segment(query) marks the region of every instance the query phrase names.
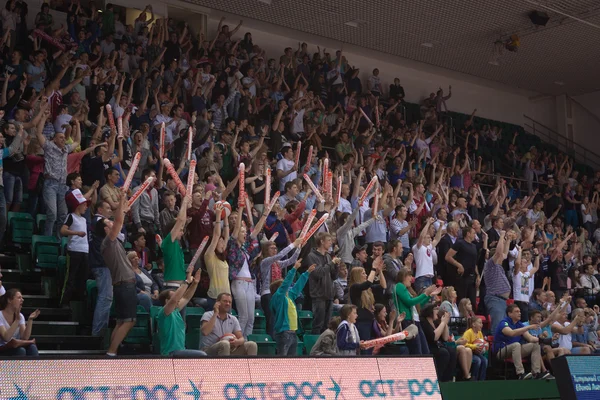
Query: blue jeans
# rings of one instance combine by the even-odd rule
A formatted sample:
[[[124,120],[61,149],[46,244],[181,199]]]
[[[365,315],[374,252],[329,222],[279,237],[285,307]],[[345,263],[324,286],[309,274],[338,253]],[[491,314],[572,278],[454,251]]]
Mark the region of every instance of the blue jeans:
[[[30,356],[35,357],[39,356],[38,350],[35,344],[30,344],[32,345],[20,347],[0,352],[0,356]]]
[[[420,322],[405,320],[401,323],[404,330],[406,327],[414,323],[414,324],[418,329],[418,335],[411,340],[408,340],[405,342],[411,355],[426,355],[430,354],[430,350],[427,343],[427,340],[422,330]]]
[[[575,230],[578,226],[578,218],[576,210],[566,210],[565,213],[565,225],[571,225]]]
[[[291,331],[283,331],[285,332],[276,333],[274,337],[277,347],[277,356],[295,356],[297,351],[297,337],[295,332]]]
[[[22,177],[5,172],[3,174],[4,192],[7,203],[12,204],[19,204],[22,202],[23,192],[23,186]]]
[[[44,236],[52,236],[54,231],[55,225],[57,225],[56,232],[59,236],[60,226],[66,220],[67,212],[67,208],[65,200],[65,195],[67,191],[67,186],[53,179],[47,179],[44,181],[43,194],[43,198],[47,208],[47,218],[45,223],[44,232]]]
[[[484,299],[487,311],[491,318],[491,332],[495,333],[496,328],[499,322],[506,317],[506,300],[500,297],[492,295],[486,295]]]
[[[150,309],[152,305],[152,300],[150,296],[148,294],[144,293],[138,293],[137,295],[138,301],[138,305],[140,305],[147,311],[145,312],[150,312]]]
[[[112,279],[108,268],[92,268],[91,271],[96,281],[98,291],[97,300],[93,316],[92,331],[92,335],[99,336],[102,334],[103,330],[107,328],[108,324],[113,297],[113,292]]]
[[[207,356],[207,355],[204,351],[198,350],[190,350],[186,349],[184,350],[174,351],[169,354],[170,356],[175,357],[190,357]]]
[[[433,278],[431,277],[422,276],[417,278],[416,278],[414,283],[413,286],[417,294],[420,294],[422,290],[432,285],[433,283]]]
[[[232,281],[231,286],[232,293],[236,304],[236,309],[238,313],[238,317],[242,333],[245,339],[251,334],[252,334],[254,322],[255,302],[255,289],[253,283],[239,279]]]
[[[4,236],[7,226],[7,216],[6,201],[4,193],[4,188],[0,186],[0,242],[0,247],[2,244],[3,236]]]
[[[486,378],[486,373],[488,365],[488,359],[483,355],[473,353],[472,358],[471,374],[474,379],[478,381],[484,381]]]

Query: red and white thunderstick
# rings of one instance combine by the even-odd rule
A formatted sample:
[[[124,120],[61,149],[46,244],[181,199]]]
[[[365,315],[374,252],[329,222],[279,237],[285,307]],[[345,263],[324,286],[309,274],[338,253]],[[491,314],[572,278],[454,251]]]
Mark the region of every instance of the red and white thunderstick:
[[[372,215],[373,218],[376,218],[379,210],[378,211],[378,206],[380,193],[380,189],[378,183],[375,190],[375,195],[373,204]]]
[[[188,134],[188,146],[187,159],[190,160],[191,160],[192,156],[192,147],[193,135],[193,131],[192,127],[189,127]]]
[[[381,338],[363,341],[360,345],[361,349],[367,349],[375,347],[381,347],[388,343],[404,340],[409,334],[406,330],[398,333],[387,336]]]
[[[131,167],[124,183],[124,184],[121,189],[123,192],[127,192],[130,186],[141,159],[141,153],[137,152],[135,155],[131,165]]]
[[[309,152],[308,154],[306,163],[304,169],[304,173],[307,173],[311,167],[312,157],[313,150],[313,146],[311,145],[309,148]]]
[[[331,196],[333,195],[332,189],[333,191],[332,183],[333,177],[333,173],[330,169],[328,172],[327,179],[327,194]]]
[[[188,173],[187,186],[186,191],[186,195],[190,202],[192,196],[194,181],[196,164],[195,160],[190,161],[190,162]]]
[[[322,186],[323,190],[323,194],[324,193],[326,197],[328,193],[327,182],[329,170],[329,159],[327,158],[326,157],[323,163],[323,182]]]
[[[138,189],[132,196],[129,200],[128,204],[130,208],[145,190],[147,190],[153,183],[156,178],[152,177],[149,177]]]
[[[279,235],[278,231],[277,233],[276,231],[271,238],[269,240],[270,242],[274,242],[277,238]]]
[[[302,244],[305,245],[308,241],[316,232],[325,222],[328,219],[329,215],[328,213],[325,213],[315,224],[312,228],[311,227],[303,238]]]
[[[170,161],[166,158],[163,158],[163,163],[167,169],[168,173],[172,176],[175,181],[181,195],[184,196],[186,195],[186,189]]]
[[[112,107],[108,104],[106,104],[106,109],[108,117],[109,124],[111,129],[115,129],[115,124],[114,115],[112,109]]]
[[[123,138],[123,121],[122,117],[118,117],[117,120],[117,130],[118,136],[119,138]]]
[[[376,117],[376,125],[378,128],[380,124],[379,109],[379,101],[377,97],[376,99],[376,105],[375,109]]]
[[[249,221],[252,228],[254,227],[253,219],[250,201],[247,193],[246,191],[244,194],[244,199],[246,210],[248,214]]]
[[[264,205],[268,205],[270,201],[271,189],[271,169],[266,164],[265,169],[265,188]]]
[[[316,209],[313,209],[307,218],[306,222],[303,227],[299,236],[301,238],[305,236],[316,215]]]
[[[209,239],[209,236],[205,236],[197,250],[189,264],[190,265],[195,266],[199,258],[207,244]]]
[[[371,180],[367,186],[362,196],[360,197],[358,205],[362,205],[372,189],[377,182],[378,181],[378,177],[375,175]]]
[[[155,235],[155,240],[158,246],[160,247],[162,243],[162,239],[160,235],[158,234]]]
[[[297,145],[296,154],[295,163],[298,168],[299,168],[300,157],[301,147],[302,144],[301,141],[298,141]]]
[[[303,176],[306,181],[311,189],[315,194],[321,203],[325,201],[322,195],[318,189],[316,187],[310,178],[307,174],[304,174]]]
[[[161,125],[160,134],[159,152],[159,156],[162,158],[164,158],[165,154],[165,124],[164,121]]]
[[[337,204],[339,205],[341,197],[342,191],[342,176],[338,176],[337,185]]]
[[[265,214],[265,215],[269,215],[277,201],[280,196],[280,192],[278,191],[277,191],[272,198],[270,202],[267,206],[267,208]]]
[[[245,204],[245,194],[246,196],[245,189],[245,165],[244,163],[240,163],[238,169],[239,176],[239,180],[238,182],[239,188],[238,207],[242,208]]]
[[[372,121],[370,119],[366,114],[361,107],[358,107],[360,111],[363,116],[367,121],[370,125],[373,125]]]

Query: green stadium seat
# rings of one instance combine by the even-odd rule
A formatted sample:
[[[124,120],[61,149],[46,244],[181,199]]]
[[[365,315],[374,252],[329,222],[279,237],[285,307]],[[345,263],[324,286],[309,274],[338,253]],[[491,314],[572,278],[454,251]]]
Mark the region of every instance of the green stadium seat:
[[[305,334],[303,337],[303,342],[306,355],[310,355],[310,353],[312,349],[317,341],[320,335],[309,334]]]
[[[46,214],[37,214],[36,217],[36,222],[37,232],[39,233],[43,233],[44,231],[45,223],[47,218]]]
[[[266,318],[263,311],[259,309],[256,309],[254,315],[255,313],[254,326],[253,333],[255,333],[255,329],[256,330],[266,331]]]
[[[314,317],[312,312],[308,310],[298,310],[297,314],[298,314],[299,327],[300,326],[301,326],[303,331],[307,332],[312,330],[312,324]]]
[[[201,327],[201,319],[205,311],[202,307],[185,307],[185,319],[187,330],[198,329]]]
[[[138,305],[137,308],[136,323],[134,327],[130,330],[124,342],[128,344],[145,345],[151,345],[152,343],[151,327],[150,320],[150,315],[142,306]]]
[[[67,251],[68,237],[62,237],[61,242],[60,249],[61,247],[61,254],[63,255],[67,255]]]
[[[248,341],[253,341],[257,343],[258,351],[258,355],[276,355],[276,344],[269,334],[252,334],[248,336]]]
[[[58,265],[59,249],[53,245],[42,244],[37,247],[36,256],[36,261],[35,263],[37,267],[47,269],[57,269]]]
[[[31,244],[34,231],[34,220],[30,214],[26,213],[8,212],[8,224],[12,240],[14,243],[23,244]]]
[[[35,261],[38,249],[39,246],[43,245],[56,246],[60,253],[60,243],[59,239],[53,236],[33,235],[32,240],[32,256]]]
[[[304,343],[298,337],[297,348],[296,355],[299,356],[303,356],[304,354]]]

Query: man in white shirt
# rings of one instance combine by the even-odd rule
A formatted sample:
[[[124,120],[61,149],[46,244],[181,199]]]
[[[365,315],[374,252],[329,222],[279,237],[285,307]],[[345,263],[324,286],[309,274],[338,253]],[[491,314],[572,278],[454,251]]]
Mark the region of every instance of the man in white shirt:
[[[299,98],[293,105],[292,119],[290,128],[290,132],[295,140],[299,140],[303,136],[304,132],[304,124],[303,120],[304,116],[306,110],[303,107],[304,98]]]
[[[297,178],[297,171],[298,167],[293,159],[294,159],[294,153],[291,146],[284,146],[281,151],[283,158],[277,162],[277,176],[279,180],[279,191],[283,193],[285,189],[285,184]]]
[[[432,285],[435,276],[434,265],[437,261],[437,256],[435,249],[441,238],[441,230],[438,230],[433,241],[429,232],[430,227],[434,220],[433,218],[429,218],[426,223],[421,232],[417,242],[412,248],[413,253],[416,265],[415,281],[414,286],[416,292],[420,293],[422,289],[426,288]]]

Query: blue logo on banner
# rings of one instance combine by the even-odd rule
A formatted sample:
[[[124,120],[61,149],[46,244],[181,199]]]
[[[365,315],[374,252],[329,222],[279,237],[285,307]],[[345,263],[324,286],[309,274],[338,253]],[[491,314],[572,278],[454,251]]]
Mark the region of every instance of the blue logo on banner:
[[[283,398],[286,400],[297,400],[326,399],[325,395],[321,390],[322,388],[335,393],[335,400],[338,400],[343,388],[330,376],[332,387],[324,387],[323,381],[311,382],[307,381],[297,382],[252,383],[236,384],[229,383],[224,386],[223,391],[224,398],[227,400],[251,400],[277,398]],[[256,398],[253,393],[257,394]]]

